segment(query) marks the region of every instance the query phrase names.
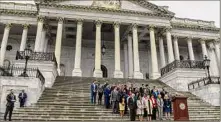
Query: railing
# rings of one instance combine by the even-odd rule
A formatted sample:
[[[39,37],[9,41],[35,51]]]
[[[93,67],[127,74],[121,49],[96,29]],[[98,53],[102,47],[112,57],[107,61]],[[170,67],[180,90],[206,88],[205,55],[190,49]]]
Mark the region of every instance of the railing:
[[[22,75],[24,71],[24,67],[19,67],[11,66],[7,67],[5,66],[1,66],[0,69],[0,76],[16,77],[23,77],[20,75]],[[39,78],[39,79],[41,82],[43,86],[45,82],[45,79],[41,72],[40,73],[39,69],[35,68],[27,68],[26,73],[28,76],[29,77]]]
[[[167,73],[174,69],[179,68],[185,68],[198,69],[202,69],[204,68],[203,61],[195,61],[187,60],[181,61],[175,60],[175,61],[169,64],[163,68],[161,70],[161,76],[162,76]]]
[[[205,86],[209,84],[220,84],[220,77],[209,77],[211,78],[207,77],[205,78],[203,78],[196,81],[194,81],[188,84],[188,89],[190,90],[198,88],[202,86]]]
[[[56,59],[54,53],[50,53],[40,52],[33,52],[30,57],[29,60],[34,60],[49,61],[55,61]],[[16,56],[16,60],[21,59],[25,59],[24,51],[17,51]]]

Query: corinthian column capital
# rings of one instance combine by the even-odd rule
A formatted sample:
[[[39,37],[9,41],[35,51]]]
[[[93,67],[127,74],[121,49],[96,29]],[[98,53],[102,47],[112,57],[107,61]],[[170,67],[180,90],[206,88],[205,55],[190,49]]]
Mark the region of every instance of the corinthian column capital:
[[[151,31],[155,31],[153,30],[157,27],[153,25],[149,25],[149,30]]]
[[[45,21],[45,17],[41,16],[38,16],[37,18],[38,22],[44,22]]]
[[[138,24],[137,23],[133,23],[132,25],[132,29],[137,29]]]
[[[96,27],[97,26],[101,26],[102,25],[102,21],[100,20],[95,20]]]
[[[59,23],[63,23],[64,19],[63,17],[59,17],[57,18],[58,22]]]
[[[23,25],[23,29],[27,29],[31,26],[28,24],[23,24],[22,27]]]
[[[113,23],[114,27],[119,28],[120,26],[120,22],[116,21]]]
[[[79,25],[83,25],[83,23],[84,19],[80,18],[76,19],[77,24]]]
[[[171,31],[172,27],[170,26],[168,26],[164,28],[164,31],[167,32]]]
[[[6,28],[10,29],[12,26],[12,24],[11,23],[7,23],[6,25],[5,23],[5,28]]]

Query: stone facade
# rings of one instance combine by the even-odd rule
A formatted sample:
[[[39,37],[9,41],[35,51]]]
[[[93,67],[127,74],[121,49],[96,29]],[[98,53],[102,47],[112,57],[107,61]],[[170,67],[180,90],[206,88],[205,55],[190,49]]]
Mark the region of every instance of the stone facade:
[[[51,87],[57,75],[85,77],[103,77],[105,72],[109,78],[116,78],[155,79],[159,78],[166,83],[177,90],[187,91],[187,84],[192,81],[206,76],[205,70],[176,69],[165,75],[160,77],[160,70],[167,65],[176,60],[181,60],[181,56],[183,60],[202,61],[206,55],[211,61],[211,75],[215,76],[219,76],[220,56],[220,43],[219,28],[215,27],[214,22],[182,18],[177,18],[173,12],[144,0],[134,1],[124,1],[116,2],[110,1],[105,3],[97,1],[98,3],[91,1],[75,1],[71,0],[63,1],[56,0],[52,2],[46,0],[43,2],[34,1],[39,5],[33,4],[29,4],[0,2],[0,26],[4,26],[0,30],[1,45],[0,54],[0,66],[4,65],[5,59],[17,65],[23,65],[24,61],[15,61],[16,51],[23,51],[26,44],[31,44],[32,51],[48,53],[52,51],[55,55],[58,66],[56,66],[51,62],[40,61],[38,62],[29,62],[28,67],[38,67],[41,71],[46,79],[45,87]],[[11,50],[6,48],[9,44],[13,47]]]

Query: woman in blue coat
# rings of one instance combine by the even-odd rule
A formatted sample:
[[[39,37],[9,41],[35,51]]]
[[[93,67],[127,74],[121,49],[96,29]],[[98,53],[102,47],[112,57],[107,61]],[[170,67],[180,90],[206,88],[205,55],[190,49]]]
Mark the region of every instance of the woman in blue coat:
[[[170,119],[171,107],[171,101],[168,96],[169,95],[165,95],[164,99],[165,97],[164,106],[164,110],[166,118],[168,121]]]

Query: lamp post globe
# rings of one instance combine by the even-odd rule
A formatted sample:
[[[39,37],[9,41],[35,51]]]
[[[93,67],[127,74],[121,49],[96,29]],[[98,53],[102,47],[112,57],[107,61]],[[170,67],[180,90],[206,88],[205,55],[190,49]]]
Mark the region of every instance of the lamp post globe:
[[[103,56],[106,52],[106,49],[105,44],[104,46],[103,44],[101,50]]]

